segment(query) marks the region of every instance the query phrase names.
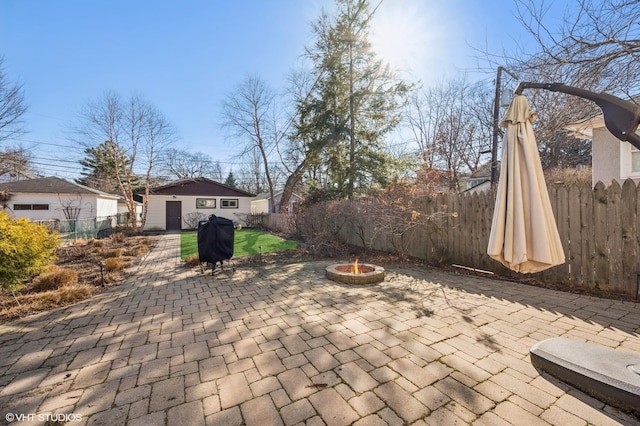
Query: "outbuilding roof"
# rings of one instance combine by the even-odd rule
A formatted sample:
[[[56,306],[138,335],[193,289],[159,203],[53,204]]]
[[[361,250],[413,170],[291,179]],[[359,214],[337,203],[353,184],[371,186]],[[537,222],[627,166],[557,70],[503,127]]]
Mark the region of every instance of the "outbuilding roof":
[[[254,194],[232,187],[223,184],[203,177],[180,180],[164,185],[150,189],[150,195],[186,195],[209,196],[242,197],[254,197]]]

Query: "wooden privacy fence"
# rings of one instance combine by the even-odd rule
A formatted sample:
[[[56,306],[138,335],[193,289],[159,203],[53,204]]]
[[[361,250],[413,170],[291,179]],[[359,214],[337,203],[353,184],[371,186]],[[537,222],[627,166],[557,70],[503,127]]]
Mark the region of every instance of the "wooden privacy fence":
[[[565,263],[542,272],[528,275],[546,283],[564,283],[589,288],[595,288],[635,295],[637,278],[636,272],[640,272],[640,222],[640,189],[630,178],[621,187],[615,180],[608,188],[600,181],[593,189],[590,183],[576,185],[552,184],[548,186],[550,198],[566,258]],[[525,276],[511,271],[486,254],[495,202],[495,191],[476,194],[441,194],[422,203],[421,214],[431,214],[439,212],[454,213],[437,220],[430,226],[417,230],[411,239],[408,254],[435,263],[456,264],[489,271],[508,277]]]
[[[287,234],[293,234],[295,231],[295,216],[292,214],[281,214],[274,213],[270,214],[261,214],[261,225],[266,228],[279,232]]]
[[[542,282],[598,289],[636,295],[637,272],[640,272],[640,188],[630,179],[621,186],[615,181],[608,187],[599,182],[593,189],[590,183],[576,185],[552,184],[548,186],[551,201],[566,259],[565,263],[539,273],[524,275],[513,272],[491,258],[486,253],[490,233],[495,200],[495,191],[476,194],[445,193],[419,200],[413,207],[422,215],[431,215],[436,218],[431,223],[413,230],[406,238],[406,255],[439,264],[455,264],[488,271],[507,277],[532,277]],[[372,248],[393,253],[392,237],[381,230],[373,229],[366,217],[361,220],[359,229],[344,230],[341,235],[349,244],[362,245],[362,232]]]

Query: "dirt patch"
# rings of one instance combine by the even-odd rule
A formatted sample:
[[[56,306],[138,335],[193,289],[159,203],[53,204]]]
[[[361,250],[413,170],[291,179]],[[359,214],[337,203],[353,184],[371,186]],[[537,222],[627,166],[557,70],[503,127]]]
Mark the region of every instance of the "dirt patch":
[[[117,233],[108,238],[92,240],[82,240],[65,244],[56,250],[57,258],[55,265],[61,268],[70,269],[77,272],[77,282],[54,289],[38,292],[34,291],[34,281],[27,282],[25,288],[15,294],[0,292],[0,322],[4,322],[35,313],[44,311],[78,302],[103,291],[108,288],[120,285],[128,276],[132,274],[141,260],[155,244],[157,236],[149,235],[126,235],[122,233]]]

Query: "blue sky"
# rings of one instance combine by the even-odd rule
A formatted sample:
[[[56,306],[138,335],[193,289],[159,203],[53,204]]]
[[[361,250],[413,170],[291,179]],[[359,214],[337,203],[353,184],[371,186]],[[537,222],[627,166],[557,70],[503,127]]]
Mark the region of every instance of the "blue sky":
[[[284,89],[288,72],[300,66],[304,48],[312,43],[311,24],[323,10],[333,11],[333,0],[134,0],[1,0],[0,5],[0,51],[9,80],[23,82],[29,110],[26,119],[27,134],[14,141],[31,150],[35,165],[45,174],[71,178],[78,176],[79,166],[69,162],[82,158],[83,148],[69,142],[68,132],[77,120],[79,110],[91,100],[98,98],[109,89],[124,95],[139,94],[159,108],[177,129],[180,136],[177,148],[202,152],[221,162],[227,170],[234,167],[237,146],[220,128],[220,108],[224,97],[248,75],[257,75],[278,92]],[[495,52],[525,40],[514,17],[515,5],[512,0],[383,0],[377,11],[372,29],[374,45],[378,47],[380,56],[402,71],[408,79],[421,81],[426,85],[464,74],[475,67],[477,54],[473,48],[487,46]],[[494,78],[491,74],[469,74],[469,79]],[[372,7],[380,0],[371,0]]]

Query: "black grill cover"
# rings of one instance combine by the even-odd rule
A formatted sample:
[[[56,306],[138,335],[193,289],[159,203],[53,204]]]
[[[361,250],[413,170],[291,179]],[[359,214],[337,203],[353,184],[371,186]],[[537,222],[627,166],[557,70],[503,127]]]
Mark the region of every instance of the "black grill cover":
[[[208,262],[214,264],[223,260],[229,259],[233,256],[234,240],[234,226],[232,221],[228,219],[211,215],[208,220],[199,222],[197,233],[198,247],[199,258],[200,262]]]

